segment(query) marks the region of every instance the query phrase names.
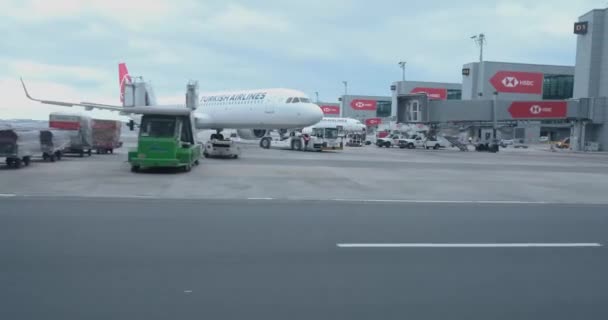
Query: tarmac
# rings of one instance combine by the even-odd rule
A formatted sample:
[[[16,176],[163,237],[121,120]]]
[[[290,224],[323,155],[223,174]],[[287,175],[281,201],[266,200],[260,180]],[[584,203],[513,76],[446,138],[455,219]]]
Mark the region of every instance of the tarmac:
[[[23,169],[0,168],[0,319],[460,319],[607,319],[608,221],[608,155],[550,152],[541,148],[503,149],[498,153],[461,152],[456,149],[426,150],[385,149],[372,146],[325,152],[305,152],[259,148],[256,143],[243,144],[240,159],[205,159],[188,174],[165,169],[132,174],[125,152],[135,145],[136,136],[124,135],[125,146],[114,154],[70,157],[52,164],[38,160]]]
[[[35,197],[13,197],[0,200],[0,319],[389,319],[607,319],[608,271],[608,211],[606,205],[498,203],[416,203],[382,202],[376,203],[282,200],[219,200]]]
[[[17,170],[0,167],[0,194],[7,196],[132,197],[206,199],[235,199],[354,200],[453,201],[494,201],[572,203],[608,203],[608,154],[554,153],[537,149],[501,149],[500,153],[461,152],[456,149],[426,150],[389,149],[372,146],[325,152],[300,152],[288,150],[261,149],[255,144],[243,144],[240,159],[201,159],[201,164],[188,173],[163,170],[133,174],[126,160],[126,150],[135,144],[135,136],[125,136],[125,146],[112,155],[95,155],[83,158],[69,157],[55,163],[33,162],[31,166]]]

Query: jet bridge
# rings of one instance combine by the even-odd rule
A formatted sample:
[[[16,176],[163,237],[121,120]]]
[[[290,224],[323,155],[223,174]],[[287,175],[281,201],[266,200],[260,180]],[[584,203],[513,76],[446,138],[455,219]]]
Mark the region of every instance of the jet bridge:
[[[452,123],[461,123],[478,124],[496,129],[503,126],[531,121],[554,122],[566,123],[570,124],[574,150],[582,150],[589,138],[599,141],[602,146],[608,143],[608,131],[603,124],[608,121],[608,101],[604,98],[589,98],[573,100],[557,100],[523,101],[501,100],[499,94],[491,100],[430,100],[426,94],[408,94],[397,96],[396,118],[398,123],[423,123],[433,125]]]

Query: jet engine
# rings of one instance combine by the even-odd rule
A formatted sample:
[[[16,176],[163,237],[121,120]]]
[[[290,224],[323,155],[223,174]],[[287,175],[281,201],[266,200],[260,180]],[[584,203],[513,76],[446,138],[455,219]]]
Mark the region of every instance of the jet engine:
[[[256,140],[261,138],[265,136],[268,130],[264,129],[241,129],[237,130],[238,135],[241,139],[250,140]]]

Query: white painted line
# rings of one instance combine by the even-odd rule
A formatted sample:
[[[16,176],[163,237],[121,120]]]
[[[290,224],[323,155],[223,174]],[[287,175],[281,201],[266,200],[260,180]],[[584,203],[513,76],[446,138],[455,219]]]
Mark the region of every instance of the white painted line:
[[[15,194],[8,194],[0,193],[0,197],[14,197],[17,195]]]
[[[246,199],[251,200],[274,200],[274,198],[270,198],[258,197],[251,197]]]
[[[345,199],[338,198],[334,199],[330,199],[330,201],[343,202],[353,202],[390,203],[427,203],[431,204],[435,203],[442,204],[442,203],[447,204],[549,204],[552,202],[540,201],[527,201],[505,200],[428,200],[406,199]]]
[[[336,247],[343,248],[517,248],[540,247],[600,247],[603,245],[599,243],[338,243]]]
[[[185,295],[186,294],[188,294],[192,293],[192,290],[184,290]]]

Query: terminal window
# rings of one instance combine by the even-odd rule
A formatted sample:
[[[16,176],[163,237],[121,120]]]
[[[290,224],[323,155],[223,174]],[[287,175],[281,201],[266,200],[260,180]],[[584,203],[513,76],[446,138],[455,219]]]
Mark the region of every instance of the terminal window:
[[[392,109],[391,108],[391,102],[389,101],[377,101],[377,112],[376,116],[379,117],[390,117]]]
[[[543,100],[560,100],[572,98],[573,94],[574,76],[570,75],[545,75],[543,83]]]
[[[447,100],[462,100],[462,90],[458,89],[447,89]]]

